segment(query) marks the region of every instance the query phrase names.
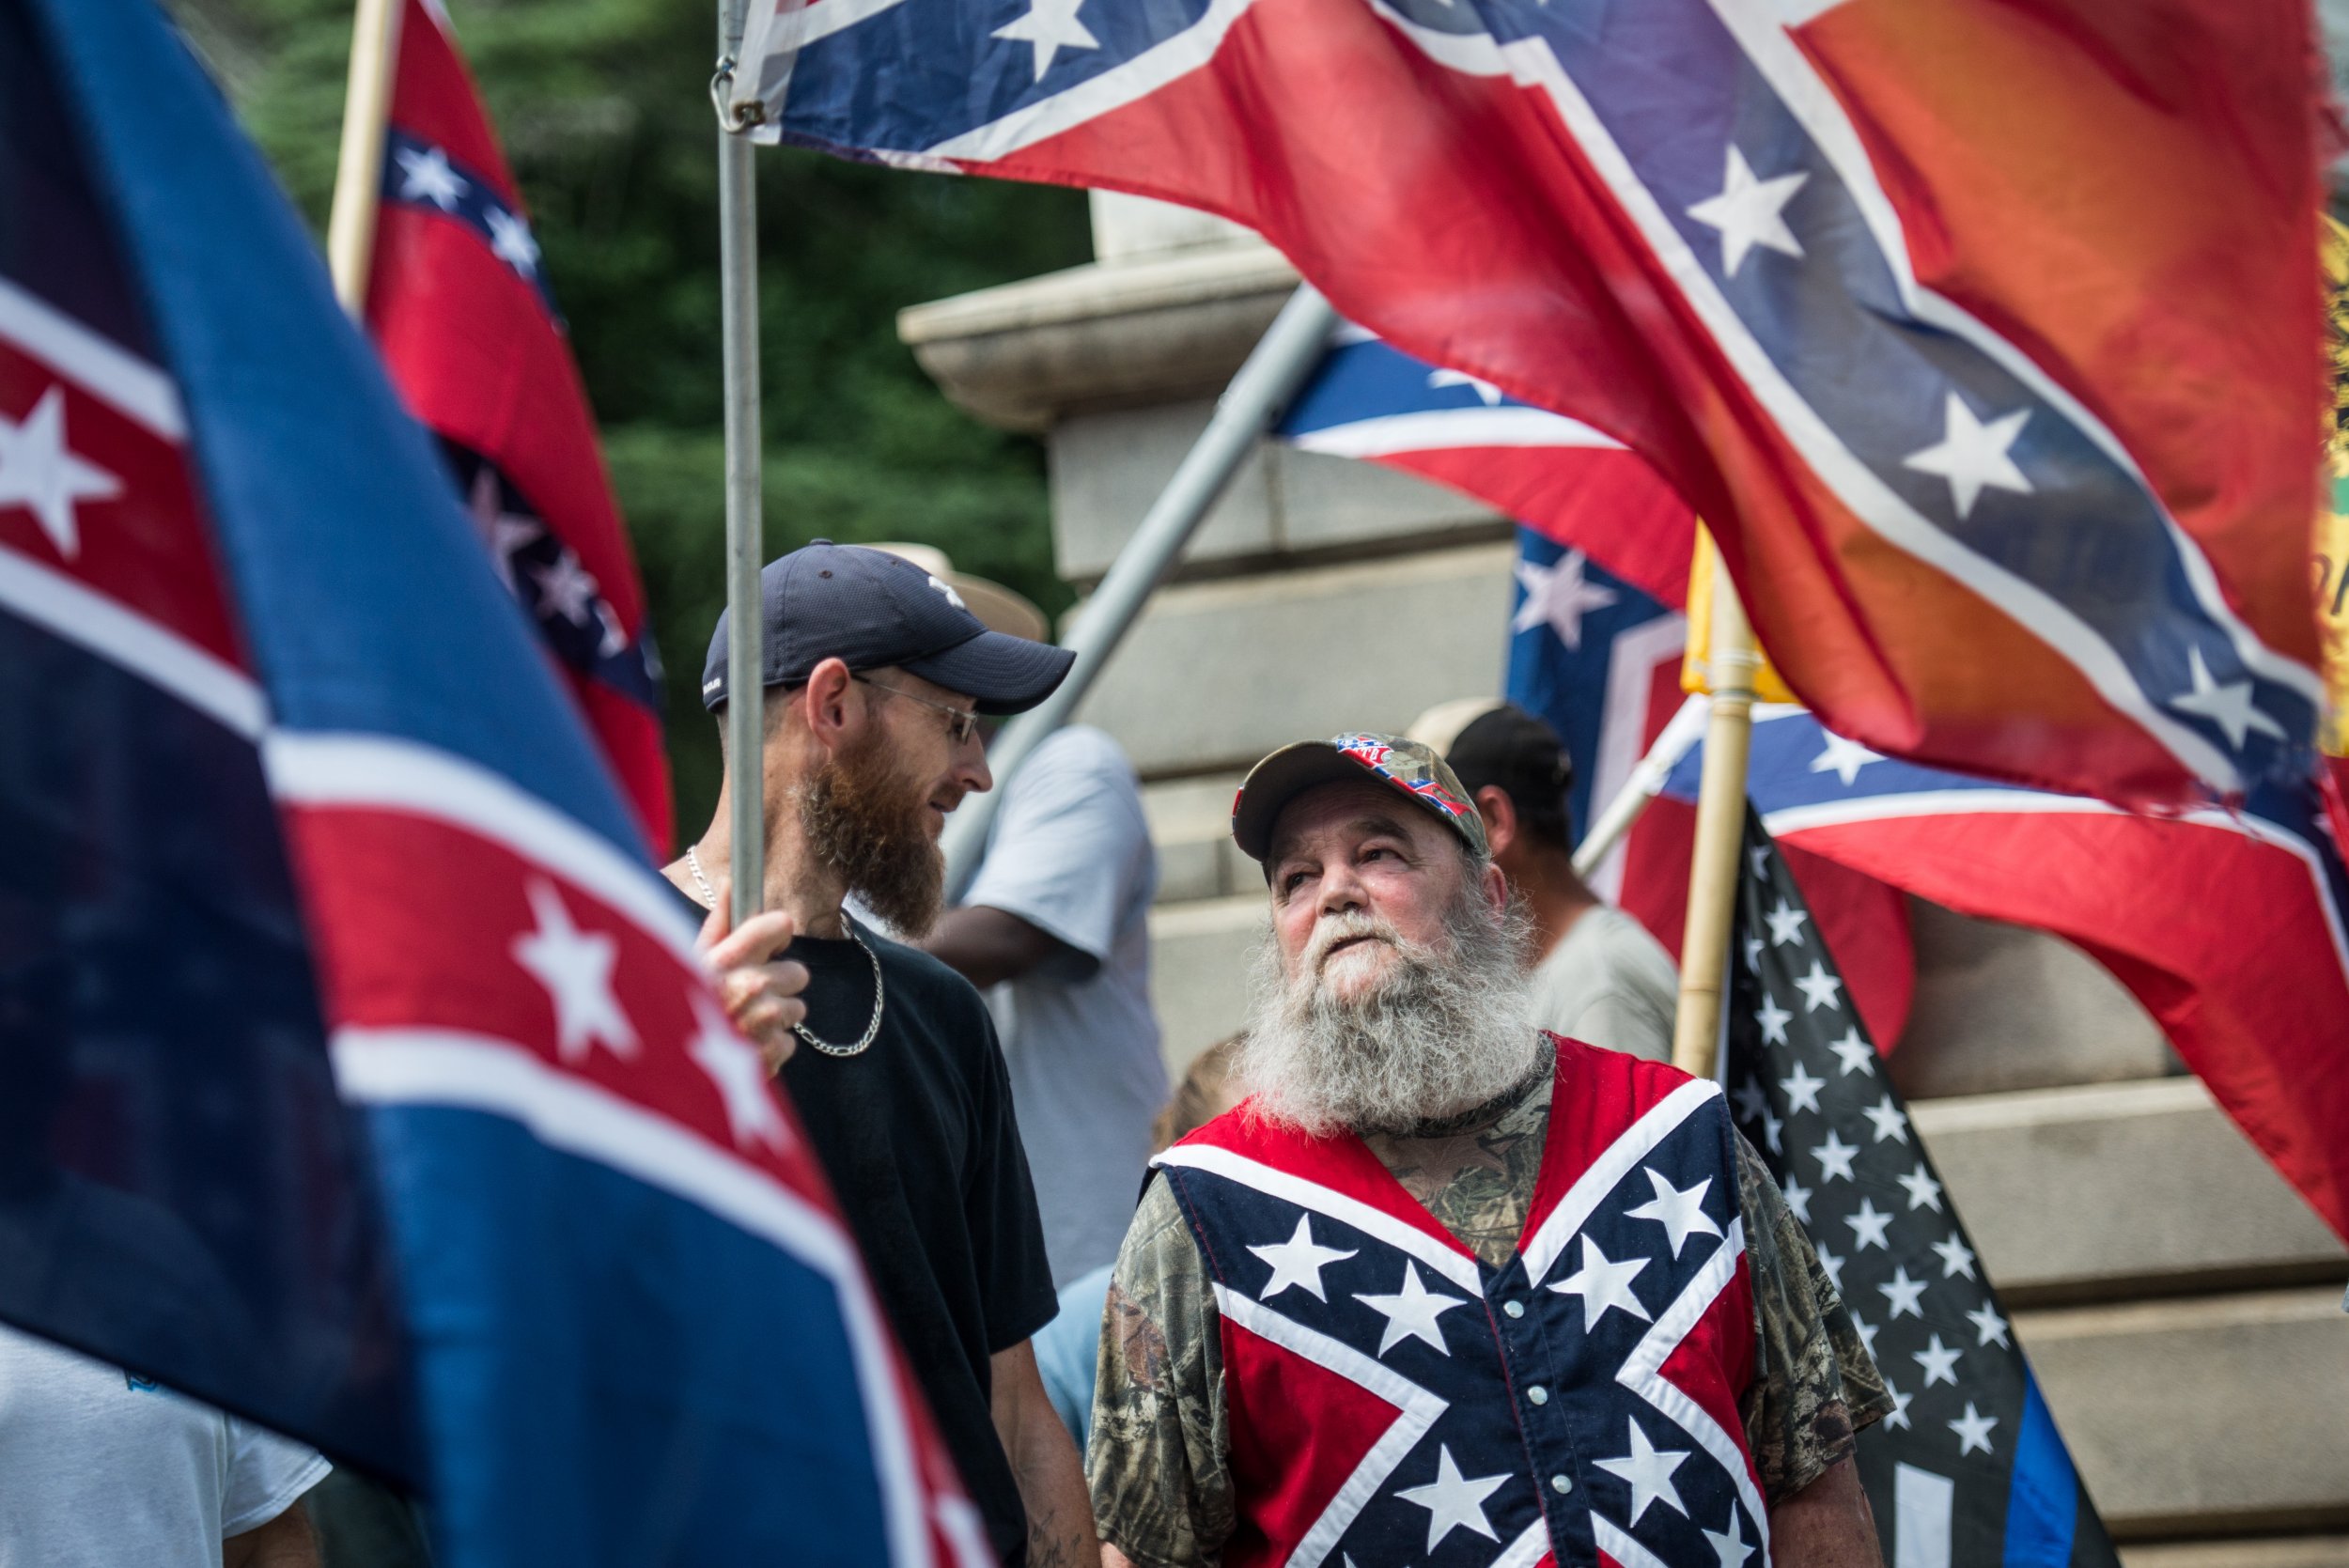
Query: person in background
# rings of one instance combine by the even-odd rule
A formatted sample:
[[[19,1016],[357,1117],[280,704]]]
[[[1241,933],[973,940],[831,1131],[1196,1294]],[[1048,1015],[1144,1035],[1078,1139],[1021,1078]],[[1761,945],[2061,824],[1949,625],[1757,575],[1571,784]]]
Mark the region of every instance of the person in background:
[[[331,1468],[317,1452],[157,1385],[155,1380],[0,1325],[0,1568],[319,1568],[319,1554],[301,1499]]]
[[[918,939],[941,910],[943,868],[937,844],[948,812],[993,784],[978,737],[979,716],[1020,712],[1049,696],[1073,661],[1066,651],[988,630],[950,584],[896,555],[819,540],[768,565],[761,577],[765,725],[760,743],[765,873],[759,907],[791,919],[787,961],[805,968],[804,1018],[788,1026],[799,1044],[780,1071],[956,1467],[1001,1560],[1032,1568],[1068,1568],[1097,1557],[1088,1501],[1075,1451],[1041,1387],[1029,1340],[1057,1310],[1035,1205],[992,1022],[970,983],[927,954],[885,937],[843,909],[850,893],[892,929]],[[706,831],[665,872],[681,898],[715,914],[726,905],[732,784],[727,784]],[[728,701],[727,624],[721,616],[704,669],[703,699],[723,726]]]
[[[1158,1025],[1150,1006],[1148,913],[1156,891],[1157,864],[1133,768],[1114,741],[1097,728],[1069,725],[1044,738],[1007,782],[982,863],[959,908],[948,910],[920,945],[987,992],[1009,1073],[1017,1119],[1035,1188],[1055,1287],[1063,1287],[1112,1260],[1149,1153],[1149,1124],[1168,1094]],[[1047,629],[1040,610],[1000,585],[956,574],[939,551],[886,545],[952,585],[990,629],[1036,641]]]
[[[1443,757],[1473,799],[1514,901],[1532,925],[1533,1020],[1560,1035],[1657,1061],[1671,1057],[1678,984],[1676,969],[1665,948],[1630,915],[1601,901],[1575,870],[1567,796],[1573,778],[1572,764],[1549,725],[1523,709],[1501,701],[1478,699],[1444,704],[1423,714],[1408,735]]]
[[[1112,1279],[1113,1263],[1106,1262],[1062,1289],[1058,1315],[1034,1340],[1038,1367],[1050,1397],[1081,1454],[1089,1439],[1103,1312]],[[1207,1048],[1194,1061],[1150,1126],[1150,1153],[1154,1156],[1238,1103],[1239,1092],[1231,1079],[1230,1065],[1243,1037],[1235,1035]],[[1130,1219],[1131,1201],[1125,1205]]]

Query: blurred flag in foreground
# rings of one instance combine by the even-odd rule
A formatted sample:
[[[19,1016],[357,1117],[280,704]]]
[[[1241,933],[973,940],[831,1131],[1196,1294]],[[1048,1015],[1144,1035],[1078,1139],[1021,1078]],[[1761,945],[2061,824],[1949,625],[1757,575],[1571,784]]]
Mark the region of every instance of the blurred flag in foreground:
[[[194,61],[147,0],[0,0],[0,1315],[396,1476],[427,1494],[447,1568],[562,1563],[980,1561],[975,1528],[801,1135],[753,1047],[731,1031],[601,761],[367,348],[335,307],[314,249]]]
[[[2306,0],[2040,0],[1933,7],[1907,0],[1654,0],[1598,8],[1512,0],[1194,0],[1114,8],[1051,0],[756,0],[734,101],[770,137],[900,164],[1118,189],[1214,210],[1268,236],[1344,315],[1403,351],[1596,428],[1644,457],[1714,528],[1764,642],[1793,689],[1843,734],[1931,764],[2120,800],[2196,800],[2309,768],[2321,694],[2305,559],[2322,392],[2314,246],[2320,191],[2312,20]]]
[[[1764,708],[1756,714],[1748,792],[1774,838],[1966,914],[2049,931],[2086,950],[2139,999],[2224,1109],[2329,1225],[2349,1238],[2349,945],[2344,945],[2349,883],[2319,784],[2263,786],[2232,814],[2213,807],[2172,817],[2135,816],[2094,800],[2030,791],[1915,767],[1828,732],[1805,711]],[[1667,790],[1693,800],[1701,766],[1701,746],[1677,768]]]
[[[640,580],[605,472],[593,419],[518,191],[437,0],[398,0],[395,70],[366,318],[403,400],[437,437],[499,576],[527,610],[565,674],[656,853],[667,847],[673,827],[658,673]]]
[[[1875,1047],[1848,1004],[1835,956],[1766,830],[1750,810],[1732,945],[1723,1074],[1738,1126],[1770,1167],[1884,1376],[1895,1409],[1859,1436],[1858,1462],[1889,1563],[2119,1568],[2114,1549],[2073,1465],[1965,1229],[1900,1099],[1879,1069]]]
[[[1576,769],[1569,816],[1578,842],[1625,784],[1685,702],[1680,682],[1687,627],[1684,619],[1576,549],[1564,549],[1532,529],[1520,528],[1505,686],[1508,700],[1546,720],[1562,738]],[[1846,958],[1853,992],[1873,1034],[1895,1042],[1906,1020],[1914,986],[1914,958],[1904,895],[1880,881],[1797,850],[1789,856],[1829,939]],[[1633,914],[1676,958],[1684,934],[1694,818],[1693,805],[1677,799],[1656,799],[1589,880],[1596,893]]]

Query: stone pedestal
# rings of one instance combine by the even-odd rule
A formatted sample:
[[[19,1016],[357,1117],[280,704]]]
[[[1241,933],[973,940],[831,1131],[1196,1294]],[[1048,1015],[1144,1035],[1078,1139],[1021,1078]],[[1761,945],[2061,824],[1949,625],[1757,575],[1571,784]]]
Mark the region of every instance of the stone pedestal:
[[[2089,1485],[2139,1568],[2349,1568],[2349,1325],[2340,1312],[2349,1256],[2186,1077],[2142,1010],[2091,960],[2056,939],[1916,904],[1917,1003],[1893,1067],[1994,1279],[2001,1285]],[[1260,873],[1228,843],[1226,815],[1240,771],[1276,744],[1346,728],[1400,728],[1433,702],[1499,690],[1512,557],[1507,521],[1455,493],[1365,464],[1266,447],[1244,469],[1083,706],[1081,717],[1116,736],[1141,770],[1162,876],[1153,928],[1154,993],[1172,1068],[1240,1026],[1267,908]],[[1285,261],[1233,225],[1132,198],[1095,196],[1096,264],[905,311],[900,333],[951,397],[984,419],[1047,436],[1059,569],[1081,589],[1104,572],[1206,418],[1213,397],[1296,283]]]

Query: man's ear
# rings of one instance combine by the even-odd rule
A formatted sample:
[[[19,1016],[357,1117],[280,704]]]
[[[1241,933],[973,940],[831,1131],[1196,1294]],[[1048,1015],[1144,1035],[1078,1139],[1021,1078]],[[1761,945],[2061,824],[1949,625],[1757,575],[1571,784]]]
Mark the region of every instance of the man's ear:
[[[1497,864],[1488,862],[1482,876],[1481,889],[1489,906],[1497,914],[1505,911],[1510,897],[1507,879]]]
[[[812,737],[828,751],[837,752],[852,739],[863,724],[870,722],[869,708],[844,660],[832,658],[822,660],[813,670],[800,695],[805,706],[805,722]]]
[[[1473,798],[1485,824],[1491,853],[1497,857],[1515,844],[1519,830],[1514,805],[1503,787],[1487,784],[1474,791]]]

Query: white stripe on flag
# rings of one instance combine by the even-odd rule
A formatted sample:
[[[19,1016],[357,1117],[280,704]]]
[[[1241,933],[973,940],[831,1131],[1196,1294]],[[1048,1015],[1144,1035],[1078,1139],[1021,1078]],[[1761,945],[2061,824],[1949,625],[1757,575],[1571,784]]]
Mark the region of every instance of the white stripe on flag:
[[[1949,1478],[1903,1463],[1895,1466],[1895,1568],[1951,1568],[1954,1484]]]

